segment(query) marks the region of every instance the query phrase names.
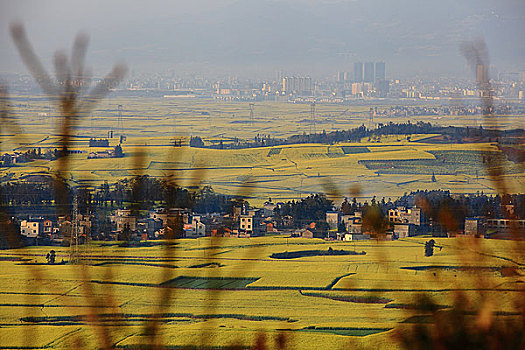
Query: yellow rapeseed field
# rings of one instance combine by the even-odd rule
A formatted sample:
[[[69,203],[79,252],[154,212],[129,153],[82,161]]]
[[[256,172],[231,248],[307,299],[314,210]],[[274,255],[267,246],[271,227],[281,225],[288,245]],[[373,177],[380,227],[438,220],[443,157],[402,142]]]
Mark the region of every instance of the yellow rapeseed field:
[[[512,317],[516,300],[522,296],[518,282],[523,280],[523,242],[463,239],[436,239],[435,255],[424,257],[424,237],[393,241],[342,242],[274,236],[259,238],[205,238],[172,242],[177,244],[127,248],[105,242],[93,242],[90,246],[81,248],[83,263],[76,265],[46,265],[45,255],[52,247],[35,247],[0,251],[0,336],[2,348],[49,348],[66,349],[74,346],[97,347],[106,336],[116,348],[136,347],[150,342],[144,327],[156,315],[160,316],[159,341],[168,346],[253,346],[262,336],[271,349],[275,347],[275,338],[284,337],[288,348],[301,349],[340,348],[351,346],[392,349],[401,346],[392,335],[407,330],[411,325],[407,320],[422,313],[412,308],[423,294],[446,309],[454,304],[455,293],[460,290],[468,300],[467,307],[475,314],[480,306],[491,302],[494,318],[503,319]],[[323,256],[281,260],[270,258],[272,253],[303,250],[326,250],[330,248],[363,252],[367,255]],[[69,248],[54,247],[59,261],[69,258]],[[517,268],[517,274],[502,274],[502,267]],[[210,281],[225,286],[214,289],[205,288]],[[161,295],[169,289],[171,294],[165,301]]]

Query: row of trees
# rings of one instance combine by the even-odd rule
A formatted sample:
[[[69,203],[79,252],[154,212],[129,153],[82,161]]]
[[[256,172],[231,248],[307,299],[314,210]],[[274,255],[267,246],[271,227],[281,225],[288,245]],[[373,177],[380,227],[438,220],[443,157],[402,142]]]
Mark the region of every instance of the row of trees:
[[[221,144],[208,146],[212,148],[247,148],[305,143],[320,143],[331,144],[339,142],[360,142],[361,139],[367,137],[379,137],[383,135],[437,134],[443,135],[444,139],[449,141],[460,142],[466,141],[491,142],[498,140],[508,143],[516,143],[523,135],[523,129],[506,130],[484,129],[482,127],[476,128],[456,126],[450,126],[446,127],[420,121],[413,123],[409,121],[406,123],[395,123],[391,122],[387,124],[380,123],[376,129],[368,129],[363,125],[353,129],[333,131],[328,133],[324,130],[320,133],[293,135],[285,139],[276,138],[272,138],[268,135],[266,136],[256,135],[253,141],[243,141],[235,140],[227,145]],[[196,136],[190,138],[190,146],[195,147],[205,147],[204,143],[200,137]]]
[[[105,182],[96,188],[79,187],[74,189],[68,186],[60,187],[60,195],[67,197],[67,202],[72,204],[76,195],[79,211],[82,215],[93,212],[95,208],[119,207],[128,206],[137,210],[149,210],[159,205],[174,208],[189,208],[196,212],[202,213],[219,212],[227,212],[231,210],[232,204],[232,197],[215,193],[211,186],[205,186],[195,191],[191,191],[164,180],[143,175],[130,179],[124,179],[112,184]],[[0,184],[0,202],[5,208],[24,207],[32,207],[42,205],[52,206],[56,201],[57,190],[55,181],[50,180],[39,182],[12,182]]]

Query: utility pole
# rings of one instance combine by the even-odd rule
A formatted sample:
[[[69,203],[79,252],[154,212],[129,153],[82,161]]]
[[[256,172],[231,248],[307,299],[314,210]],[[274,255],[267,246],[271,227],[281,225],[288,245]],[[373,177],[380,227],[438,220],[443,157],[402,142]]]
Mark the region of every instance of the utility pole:
[[[121,136],[123,132],[122,117],[122,111],[123,107],[122,104],[119,104],[118,107],[118,116],[117,125],[117,129],[119,133],[119,136]]]
[[[313,126],[313,132],[315,135],[316,131],[316,106],[315,102],[312,102],[310,107],[311,107],[310,111],[311,115],[311,119]]]
[[[71,222],[71,227],[70,248],[70,252],[69,263],[78,263],[78,198],[76,190],[74,190],[74,195],[73,210]]]
[[[250,122],[251,126],[253,126],[254,116],[254,105],[255,107],[254,103],[250,103],[249,105],[250,111]]]
[[[371,107],[369,111],[369,124],[368,129],[371,130],[373,125],[374,109]]]

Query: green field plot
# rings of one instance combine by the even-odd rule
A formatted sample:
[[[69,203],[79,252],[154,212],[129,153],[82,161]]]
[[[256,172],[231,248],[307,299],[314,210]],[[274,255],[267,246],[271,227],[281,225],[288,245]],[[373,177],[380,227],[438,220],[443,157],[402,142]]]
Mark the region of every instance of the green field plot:
[[[462,174],[482,176],[487,176],[490,168],[496,166],[503,167],[503,173],[508,174],[517,174],[523,172],[523,168],[511,162],[507,161],[503,153],[495,151],[444,150],[438,151],[429,151],[427,152],[435,156],[435,159],[401,159],[379,160],[360,160],[359,163],[365,165],[367,169],[374,170],[382,174],[426,174],[453,175]]]
[[[304,332],[325,333],[337,335],[348,336],[355,336],[362,337],[379,333],[382,333],[391,330],[390,328],[356,328],[334,327],[306,327],[297,331]]]
[[[162,283],[161,282],[160,286],[165,287],[182,288],[199,289],[244,289],[250,284],[258,280],[260,278],[234,278],[194,277],[180,276],[176,278]]]
[[[345,155],[346,154],[350,154],[367,153],[371,151],[366,147],[358,146],[357,146],[343,146],[341,147]]]
[[[271,148],[269,151],[267,156],[270,157],[268,156],[276,155],[280,154],[280,153],[282,149],[283,148]]]
[[[356,255],[363,255],[367,254],[364,251],[360,252],[344,250],[334,250],[331,249],[327,250],[309,250],[288,252],[276,253],[273,254],[269,257],[276,259],[293,259],[305,257],[318,256],[333,256]]]

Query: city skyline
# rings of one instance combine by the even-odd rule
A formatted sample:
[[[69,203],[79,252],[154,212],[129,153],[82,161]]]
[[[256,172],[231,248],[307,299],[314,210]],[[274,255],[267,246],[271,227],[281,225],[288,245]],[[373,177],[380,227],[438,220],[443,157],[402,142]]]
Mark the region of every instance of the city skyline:
[[[77,32],[81,31],[90,35],[91,43],[88,58],[96,73],[107,69],[107,62],[123,60],[136,72],[157,72],[171,69],[181,73],[224,74],[262,78],[273,77],[278,70],[317,78],[338,71],[347,71],[355,61],[369,62],[386,61],[389,67],[387,73],[397,77],[434,76],[444,75],[467,76],[471,74],[459,49],[461,43],[482,36],[487,43],[492,64],[502,71],[525,71],[525,46],[517,37],[524,29],[525,7],[516,0],[494,1],[490,0],[457,2],[449,1],[422,4],[414,0],[384,1],[330,1],[316,2],[303,0],[287,1],[226,1],[219,3],[203,0],[188,4],[157,1],[147,3],[114,1],[110,4],[96,2],[72,4],[59,0],[42,3],[27,0],[14,3],[2,2],[0,45],[2,49],[0,72],[24,72],[8,34],[8,23],[18,20],[27,24],[27,29],[46,66],[52,67],[52,57],[56,48],[70,49],[63,43],[71,43]]]

